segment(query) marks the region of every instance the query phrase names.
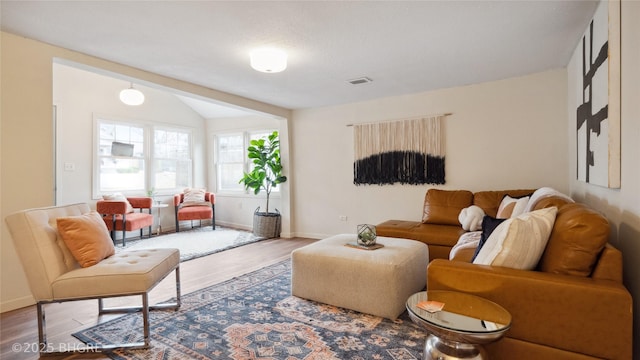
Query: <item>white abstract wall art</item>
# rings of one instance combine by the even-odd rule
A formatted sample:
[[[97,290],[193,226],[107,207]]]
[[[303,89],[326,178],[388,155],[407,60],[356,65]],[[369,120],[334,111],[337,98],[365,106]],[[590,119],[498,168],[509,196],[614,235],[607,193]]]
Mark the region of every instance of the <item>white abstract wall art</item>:
[[[577,54],[581,61],[578,77],[580,91],[576,113],[577,179],[591,184],[613,188],[620,188],[620,0],[608,0],[600,3],[578,46]]]

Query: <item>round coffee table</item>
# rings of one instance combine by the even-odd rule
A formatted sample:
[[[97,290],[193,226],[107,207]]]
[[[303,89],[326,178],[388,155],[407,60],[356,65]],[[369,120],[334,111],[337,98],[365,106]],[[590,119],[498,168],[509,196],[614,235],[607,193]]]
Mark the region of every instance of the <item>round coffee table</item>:
[[[486,353],[481,345],[496,341],[511,327],[511,314],[499,305],[495,303],[477,296],[457,292],[433,290],[416,293],[407,300],[406,308],[411,319],[429,332],[424,349],[423,360],[466,359],[487,359]],[[417,305],[428,301],[432,301],[445,304],[442,310],[432,312],[422,309]]]

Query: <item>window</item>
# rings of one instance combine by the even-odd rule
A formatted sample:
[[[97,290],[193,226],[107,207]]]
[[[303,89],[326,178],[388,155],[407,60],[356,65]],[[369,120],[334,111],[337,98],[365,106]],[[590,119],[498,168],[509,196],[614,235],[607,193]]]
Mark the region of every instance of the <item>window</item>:
[[[98,178],[97,176],[99,193],[105,193],[117,191],[141,191],[145,189],[146,165],[146,158],[144,142],[144,128],[140,126],[103,121],[99,121]]]
[[[245,158],[245,149],[244,134],[241,133],[237,134],[217,135],[217,183],[218,191],[243,191],[243,186],[238,182],[243,177]]]
[[[245,172],[249,172],[253,164],[248,159],[246,155],[246,149],[248,148],[250,140],[265,138],[273,132],[273,130],[261,130],[248,132],[216,135],[217,173],[217,192],[232,191],[239,192],[244,190],[244,186],[239,182]],[[276,186],[271,192],[278,192],[279,190]]]
[[[189,132],[164,129],[155,129],[154,134],[153,160],[154,178],[152,184],[155,189],[159,191],[189,187],[192,181],[191,137]]]
[[[149,189],[153,188],[162,193],[171,193],[192,185],[192,153],[191,134],[190,130],[161,127],[155,127],[150,124],[114,121],[106,119],[97,119],[97,141],[98,145],[97,154],[97,160],[94,166],[95,177],[94,196],[98,197],[106,193],[120,192],[127,193],[142,193]]]

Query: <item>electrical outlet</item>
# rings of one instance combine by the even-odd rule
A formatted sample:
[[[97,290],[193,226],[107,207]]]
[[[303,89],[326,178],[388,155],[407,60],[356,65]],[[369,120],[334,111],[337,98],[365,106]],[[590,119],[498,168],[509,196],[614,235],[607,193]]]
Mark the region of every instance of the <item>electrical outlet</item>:
[[[340,221],[345,222],[347,221],[347,216],[345,215],[340,215],[339,218]]]
[[[75,164],[71,162],[65,162],[64,165],[64,170],[67,171],[75,171]]]

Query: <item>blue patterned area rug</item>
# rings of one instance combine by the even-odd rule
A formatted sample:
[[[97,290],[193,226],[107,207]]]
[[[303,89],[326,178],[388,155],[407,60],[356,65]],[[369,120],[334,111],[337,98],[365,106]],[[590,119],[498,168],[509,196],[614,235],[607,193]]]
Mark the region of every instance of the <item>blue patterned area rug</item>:
[[[152,348],[147,350],[120,351],[108,354],[113,359],[232,359],[236,360],[267,359],[348,360],[389,359],[398,360],[421,359],[426,334],[409,319],[406,312],[393,321],[302,299],[290,295],[290,259],[230,280],[183,296],[183,304],[179,311],[152,311],[150,315]],[[80,340],[89,344],[109,344],[127,341],[141,341],[142,318],[140,314],[129,314],[74,334]]]

